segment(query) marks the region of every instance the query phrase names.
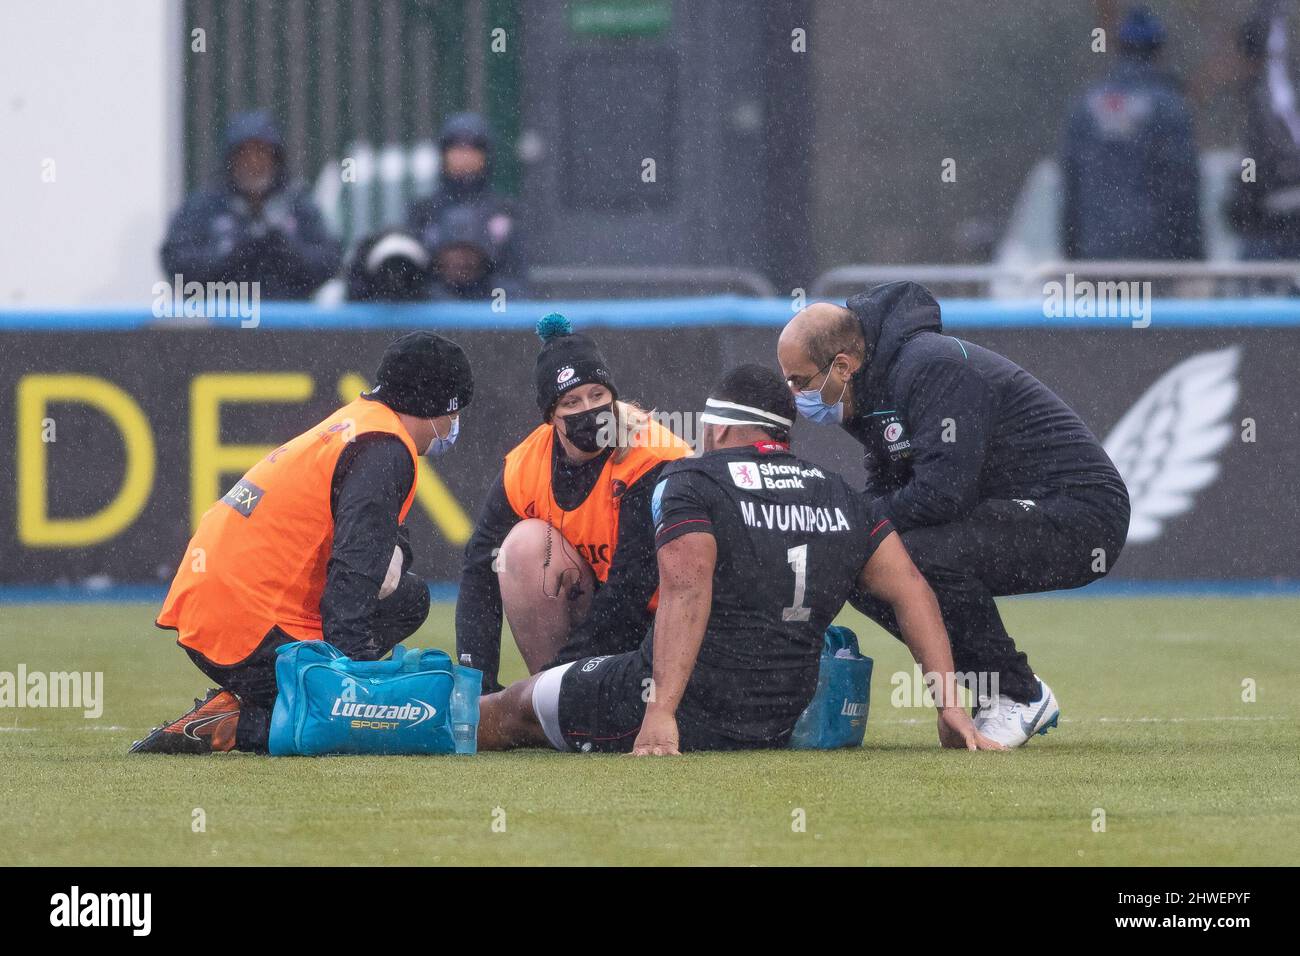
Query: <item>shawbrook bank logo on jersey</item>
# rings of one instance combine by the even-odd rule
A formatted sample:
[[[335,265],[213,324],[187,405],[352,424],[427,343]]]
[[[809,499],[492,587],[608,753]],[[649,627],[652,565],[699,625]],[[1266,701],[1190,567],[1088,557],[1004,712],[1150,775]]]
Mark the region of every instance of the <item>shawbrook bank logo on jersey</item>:
[[[764,489],[768,490],[801,489],[805,487],[804,479],[824,479],[825,475],[820,468],[806,467],[798,464],[760,463],[750,461],[728,462],[728,467],[734,484],[738,487],[748,490]]]

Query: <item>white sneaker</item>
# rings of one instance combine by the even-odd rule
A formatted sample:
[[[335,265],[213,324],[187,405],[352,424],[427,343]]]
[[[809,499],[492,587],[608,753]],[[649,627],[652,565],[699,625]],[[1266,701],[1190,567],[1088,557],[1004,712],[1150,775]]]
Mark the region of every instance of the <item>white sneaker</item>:
[[[973,719],[976,728],[983,734],[1010,749],[1024,745],[1035,735],[1046,734],[1048,730],[1058,725],[1060,710],[1051,688],[1039,679],[1040,695],[1030,703],[1017,702],[1003,695],[999,695],[977,710]]]

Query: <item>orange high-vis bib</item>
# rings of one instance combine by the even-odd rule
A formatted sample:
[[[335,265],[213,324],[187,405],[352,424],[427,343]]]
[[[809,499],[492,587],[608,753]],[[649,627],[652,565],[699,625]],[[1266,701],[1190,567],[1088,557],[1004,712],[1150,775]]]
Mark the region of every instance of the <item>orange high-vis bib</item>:
[[[690,446],[666,428],[651,420],[637,442],[619,463],[609,456],[592,490],[576,510],[566,511],[555,502],[552,486],[553,425],[541,425],[506,456],[503,483],[508,500],[515,513],[522,518],[537,518],[548,522],[562,534],[587,562],[602,583],[607,579],[617,544],[620,503],[622,496],[631,485],[658,464],[684,457],[690,453]],[[649,606],[652,611],[657,603],[657,593]]]
[[[274,625],[300,640],[322,639],[320,607],[334,530],[330,495],[336,463],[347,444],[362,434],[381,432],[399,437],[417,465],[419,454],[395,412],[377,401],[359,398],[256,463],[200,520],[157,619],[158,626],[177,630],[178,642],[221,666],[237,663],[254,651]],[[399,522],[405,520],[415,496],[414,480],[400,511]]]

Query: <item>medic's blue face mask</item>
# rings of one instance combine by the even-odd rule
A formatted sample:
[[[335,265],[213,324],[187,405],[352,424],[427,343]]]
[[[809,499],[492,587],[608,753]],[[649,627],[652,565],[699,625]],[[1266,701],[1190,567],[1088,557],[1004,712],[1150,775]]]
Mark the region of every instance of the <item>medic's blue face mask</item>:
[[[837,424],[842,423],[844,416],[844,397],[847,391],[848,383],[847,378],[835,402],[829,403],[824,400],[822,393],[826,383],[819,389],[806,388],[798,391],[795,396],[796,407],[800,414],[810,421],[818,424],[831,423]],[[817,375],[828,372],[833,365],[834,360],[824,368],[818,371]]]
[[[452,419],[448,433],[445,437],[438,434],[435,424],[434,429],[434,438],[428,449],[426,454],[432,458],[440,457],[450,450],[457,441],[459,430],[459,416]]]

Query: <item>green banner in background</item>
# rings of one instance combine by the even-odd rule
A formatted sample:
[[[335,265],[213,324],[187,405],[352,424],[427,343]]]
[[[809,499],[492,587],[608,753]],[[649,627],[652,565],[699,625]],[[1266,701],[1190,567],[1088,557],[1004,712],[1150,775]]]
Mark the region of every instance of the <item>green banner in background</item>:
[[[573,0],[569,7],[570,26],[574,35],[611,37],[626,36],[653,36],[665,34],[672,23],[672,0]]]

